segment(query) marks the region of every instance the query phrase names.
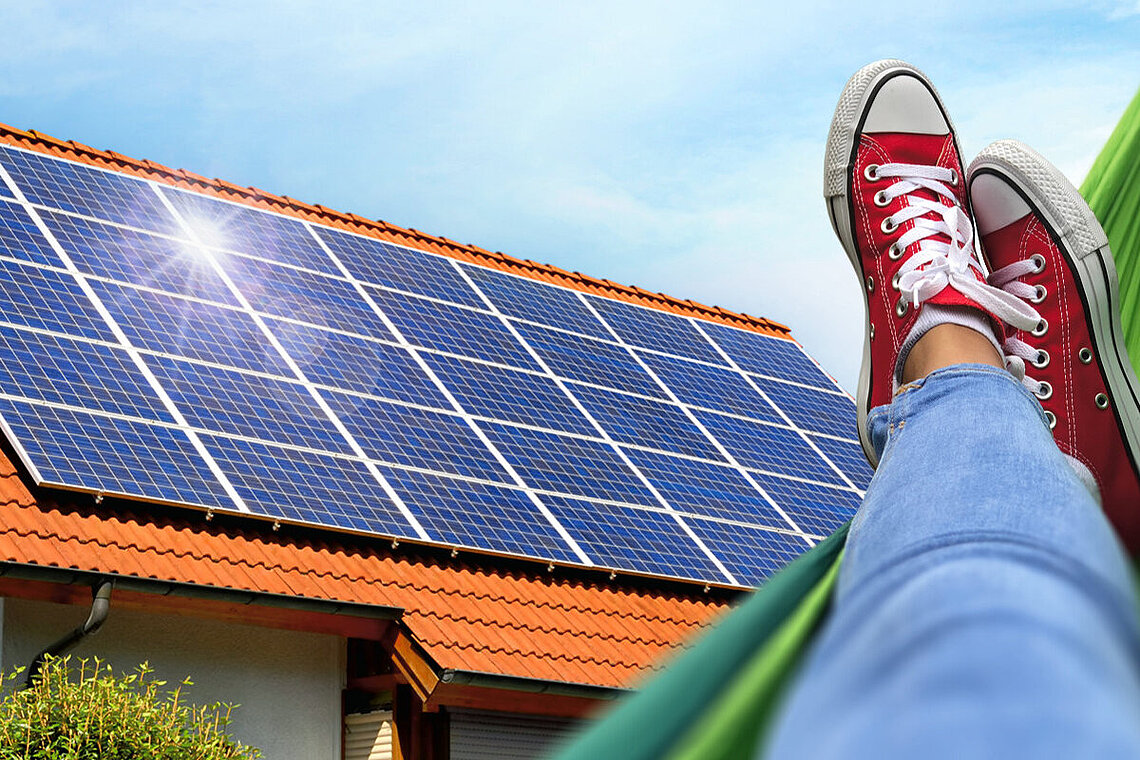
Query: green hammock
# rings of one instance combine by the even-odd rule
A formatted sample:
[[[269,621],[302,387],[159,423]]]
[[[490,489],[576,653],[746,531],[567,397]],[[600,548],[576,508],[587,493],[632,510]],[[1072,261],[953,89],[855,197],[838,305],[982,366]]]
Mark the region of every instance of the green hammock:
[[[557,755],[557,760],[740,760],[753,758],[763,739],[772,710],[787,679],[799,661],[826,610],[842,558],[849,523],[781,571],[640,691],[629,697]],[[1106,230],[1116,262],[1120,284],[1122,318],[1128,351],[1136,366],[1140,357],[1140,224],[1140,96],[1138,92],[1079,189]]]
[[[773,576],[759,591],[720,622],[643,689],[627,698],[556,757],[560,760],[723,760],[752,757],[786,677],[790,674],[825,611],[841,559],[849,523]]]

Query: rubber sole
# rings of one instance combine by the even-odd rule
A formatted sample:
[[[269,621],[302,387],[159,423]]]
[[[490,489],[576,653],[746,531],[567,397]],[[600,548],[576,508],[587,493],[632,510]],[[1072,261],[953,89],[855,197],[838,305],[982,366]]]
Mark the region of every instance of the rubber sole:
[[[967,190],[978,175],[989,174],[996,175],[1012,186],[1040,216],[1069,263],[1079,288],[1084,295],[1084,306],[1093,345],[1133,468],[1140,472],[1140,388],[1124,344],[1120,310],[1118,278],[1106,234],[1078,191],[1061,172],[1034,150],[1017,141],[1004,140],[989,145],[972,162],[967,173]]]
[[[858,435],[865,455],[872,468],[877,468],[878,460],[867,430],[871,384],[871,327],[867,290],[863,287],[864,273],[861,259],[856,245],[853,227],[854,211],[849,193],[858,144],[855,136],[860,133],[875,93],[893,76],[912,75],[926,86],[950,127],[956,151],[961,155],[956,133],[937,91],[921,71],[901,60],[887,59],[865,65],[848,80],[840,97],[829,131],[824,164],[824,196],[832,226],[852,265],[864,302],[864,338],[862,362],[856,394]]]

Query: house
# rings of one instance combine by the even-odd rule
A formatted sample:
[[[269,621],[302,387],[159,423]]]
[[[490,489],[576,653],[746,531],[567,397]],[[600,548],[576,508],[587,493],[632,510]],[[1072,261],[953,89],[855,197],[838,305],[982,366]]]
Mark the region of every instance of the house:
[[[233,734],[275,758],[530,758],[649,676],[747,590],[851,516],[870,475],[854,436],[854,404],[778,323],[656,294],[38,134],[0,126],[0,422],[0,653],[4,669],[25,665],[91,616],[107,615],[97,633],[79,638],[73,652],[129,668],[145,659],[167,680],[194,679],[193,700],[237,703]]]

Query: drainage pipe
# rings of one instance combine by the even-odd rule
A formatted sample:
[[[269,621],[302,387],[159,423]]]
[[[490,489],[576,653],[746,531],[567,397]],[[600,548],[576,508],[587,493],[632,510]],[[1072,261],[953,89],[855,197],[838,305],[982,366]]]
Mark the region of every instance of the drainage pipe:
[[[37,654],[28,669],[28,673],[23,688],[29,688],[48,657],[59,657],[79,644],[82,639],[97,632],[107,619],[110,607],[111,590],[113,585],[110,580],[100,580],[92,589],[93,600],[89,616],[84,623]]]

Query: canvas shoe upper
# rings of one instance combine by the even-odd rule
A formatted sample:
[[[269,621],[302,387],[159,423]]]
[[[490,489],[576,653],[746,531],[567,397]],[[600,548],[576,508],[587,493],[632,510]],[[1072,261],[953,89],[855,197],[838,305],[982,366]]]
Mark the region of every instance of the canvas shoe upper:
[[[934,87],[920,71],[902,61],[886,60],[864,66],[846,84],[831,124],[825,161],[825,196],[832,224],[862,284],[867,316],[863,360],[856,399],[860,440],[870,463],[878,463],[865,426],[868,410],[891,401],[902,369],[899,357],[914,341],[913,331],[920,309],[927,304],[976,307],[999,319],[1024,324],[1032,312],[1017,298],[986,285],[984,272],[975,251],[973,225],[966,207],[961,158],[954,131]]]
[[[1000,141],[984,149],[969,167],[968,185],[985,255],[994,271],[989,281],[1028,302],[1040,316],[1033,330],[1010,330],[1003,344],[1007,365],[1040,400],[1060,450],[1088,468],[1099,487],[1103,508],[1132,553],[1140,549],[1140,480],[1137,458],[1140,446],[1140,392],[1122,341],[1116,273],[1105,233],[1075,188],[1044,158],[1016,141]]]

